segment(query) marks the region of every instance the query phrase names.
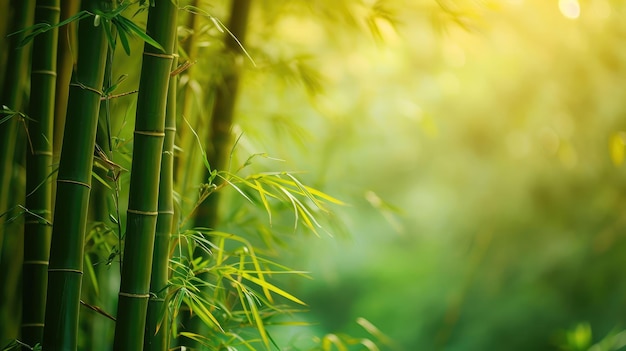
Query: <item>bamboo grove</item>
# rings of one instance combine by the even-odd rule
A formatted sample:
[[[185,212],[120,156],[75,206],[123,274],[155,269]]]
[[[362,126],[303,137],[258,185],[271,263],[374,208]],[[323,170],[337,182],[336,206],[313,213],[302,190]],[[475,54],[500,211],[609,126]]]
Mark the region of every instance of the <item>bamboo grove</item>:
[[[263,350],[277,347],[268,325],[286,323],[282,318],[304,307],[305,303],[284,289],[273,277],[280,274],[306,275],[275,262],[283,234],[290,235],[297,231],[319,234],[327,230],[329,207],[343,202],[304,184],[290,171],[257,167],[257,161],[279,162],[267,154],[244,145],[249,132],[237,126],[237,103],[243,74],[280,74],[284,80],[300,80],[312,95],[320,84],[300,57],[271,57],[258,42],[248,45],[248,28],[254,14],[276,14],[277,3],[240,0],[214,2],[171,0],[19,0],[1,5],[4,14],[0,130],[0,315],[0,341],[5,349],[84,350],[159,350],[182,349],[213,350],[234,349]],[[319,339],[318,347],[325,350],[361,342],[332,336]]]

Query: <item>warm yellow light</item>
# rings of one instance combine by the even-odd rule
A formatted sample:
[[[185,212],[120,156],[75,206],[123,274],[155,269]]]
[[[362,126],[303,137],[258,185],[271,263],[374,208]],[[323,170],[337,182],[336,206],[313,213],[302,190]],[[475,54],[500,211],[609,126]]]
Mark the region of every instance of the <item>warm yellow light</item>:
[[[577,19],[580,15],[580,5],[578,1],[579,0],[559,0],[559,9],[563,16],[570,19]]]

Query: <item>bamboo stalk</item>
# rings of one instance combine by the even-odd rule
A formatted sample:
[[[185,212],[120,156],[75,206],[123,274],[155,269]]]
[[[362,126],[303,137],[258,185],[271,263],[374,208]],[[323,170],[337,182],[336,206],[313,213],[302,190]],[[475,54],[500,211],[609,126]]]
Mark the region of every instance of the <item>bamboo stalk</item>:
[[[48,273],[48,287],[43,344],[44,350],[76,350],[79,315],[79,306],[83,268],[84,246],[88,204],[90,195],[93,154],[102,86],[104,75],[107,46],[106,36],[102,26],[94,26],[93,18],[87,18],[79,21],[78,42],[79,46],[77,64],[70,86],[68,108],[58,173],[53,232]],[[82,5],[87,11],[106,10],[111,1],[100,0],[85,0]]]
[[[165,53],[146,43],[144,47],[144,59],[140,78],[135,127],[126,233],[114,344],[114,350],[139,350],[143,348],[152,261],[154,246],[158,204],[159,176],[164,138],[165,111],[174,44],[176,39],[177,9],[171,0],[155,0],[148,13],[147,33],[164,48]]]
[[[7,65],[8,69],[4,81],[3,94],[1,104],[17,111],[21,111],[27,74],[26,76],[29,59],[29,46],[20,48],[18,45],[24,37],[24,32],[9,37],[9,55]],[[9,189],[14,189],[9,185],[13,174],[13,164],[18,124],[17,118],[14,117],[0,125],[0,166],[3,171],[0,174],[0,187],[2,191],[0,197],[0,214],[4,214],[9,208],[10,199],[13,194]],[[23,29],[32,25],[34,14],[35,0],[26,0],[24,1],[15,1],[15,21],[12,28],[13,32]],[[9,216],[2,216],[0,220],[0,250],[3,241],[5,220]]]
[[[59,33],[57,57],[57,78],[55,100],[55,118],[53,132],[53,153],[56,158],[60,154],[63,136],[64,126],[69,94],[69,85],[71,78],[72,69],[75,63],[72,53],[77,52],[75,24],[69,24],[59,28]],[[61,3],[61,20],[65,20],[77,13],[80,7],[80,2],[77,0],[63,0]]]
[[[28,345],[41,344],[43,335],[48,263],[52,228],[52,204],[51,197],[52,184],[49,180],[49,176],[52,172],[52,144],[56,75],[56,61],[58,34],[58,29],[53,29],[34,37],[31,76],[31,88],[29,108],[29,115],[31,119],[28,124],[31,149],[26,152],[26,207],[29,211],[25,216],[22,309],[21,340]],[[35,23],[58,24],[60,13],[60,0],[37,0],[35,12]]]
[[[225,49],[225,54],[231,57],[231,66],[223,76],[223,84],[217,86],[209,134],[207,136],[206,144],[211,146],[207,154],[210,163],[214,169],[221,170],[225,169],[231,148],[232,142],[232,134],[231,130],[233,122],[234,109],[238,92],[240,72],[236,59],[241,53],[240,43],[244,45],[250,7],[250,0],[233,0],[231,8],[231,13],[228,25],[230,32],[239,40],[238,44],[231,36],[226,35],[224,39]],[[215,228],[218,222],[218,214],[219,192],[215,192],[199,205],[194,217],[194,223],[196,227]],[[206,169],[203,179],[207,179],[211,175]]]
[[[174,219],[173,185],[174,142],[176,131],[176,101],[177,81],[176,77],[171,77],[169,83],[165,124],[165,136],[163,148],[159,188],[158,211],[150,287],[151,296],[148,305],[146,332],[144,344],[144,350],[151,350],[164,351],[168,349],[169,343],[169,318],[167,306],[167,293],[169,258],[169,245]],[[173,59],[172,69],[176,68],[177,60]]]
[[[209,132],[207,136],[206,145],[211,145],[207,154],[210,163],[214,169],[221,170],[227,168],[227,162],[232,145],[232,134],[231,130],[233,122],[234,111],[239,84],[240,69],[237,59],[241,52],[240,44],[244,44],[250,9],[250,0],[233,0],[231,7],[230,18],[227,27],[239,43],[235,39],[228,35],[224,37],[225,53],[232,59],[231,64],[223,76],[223,84],[216,87],[215,98]],[[220,192],[214,192],[198,206],[194,216],[194,227],[215,228],[219,225],[219,210]],[[208,328],[199,318],[192,318],[190,328],[193,333],[206,335]],[[194,256],[209,259],[207,251],[198,249],[194,252]],[[209,170],[205,170],[203,179],[208,179],[210,175]],[[208,280],[208,273],[198,276],[203,280]],[[210,290],[204,293],[210,294]]]
[[[194,161],[193,155],[196,155],[195,150],[197,146],[192,134],[181,118],[179,122],[180,126],[177,131],[177,144],[183,148],[183,154],[174,158],[174,179],[176,190],[181,194],[186,193],[187,186],[192,178],[190,173],[194,172],[188,172],[190,162]],[[191,65],[186,71],[187,79],[187,83],[182,92],[181,116],[187,118],[193,126],[196,119],[194,111],[193,90],[195,65]],[[193,62],[198,56],[198,45],[196,45],[201,25],[201,17],[196,14],[188,13],[187,26],[191,31],[191,35],[180,46],[187,54],[188,59]],[[192,0],[191,6],[198,7],[200,0]]]
[[[21,235],[17,235],[21,226],[14,222],[10,224],[5,221],[10,215],[0,216],[0,282],[0,343],[4,343],[10,339],[14,339],[18,336],[19,328],[19,315],[21,308],[19,286],[19,280],[22,260]],[[0,125],[0,214],[6,213],[9,208],[20,201],[22,188],[16,180],[20,179],[19,171],[14,162],[17,149],[20,124],[15,117]],[[7,49],[6,73],[3,79],[3,85],[0,105],[5,105],[17,111],[22,110],[26,84],[28,63],[30,59],[30,45],[17,48],[25,33],[23,32],[7,38],[4,45]],[[12,25],[6,32],[14,32],[31,26],[33,21],[35,4],[34,0],[11,1],[11,8],[15,11],[3,16]],[[13,231],[15,235],[4,235]],[[24,146],[20,140],[19,146]],[[10,14],[13,20],[8,19]]]

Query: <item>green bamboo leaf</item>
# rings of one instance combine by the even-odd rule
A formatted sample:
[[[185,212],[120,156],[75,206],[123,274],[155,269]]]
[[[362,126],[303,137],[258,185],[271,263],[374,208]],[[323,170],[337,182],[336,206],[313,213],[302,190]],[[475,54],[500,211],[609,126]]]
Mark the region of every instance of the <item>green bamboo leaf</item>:
[[[261,336],[264,345],[269,349],[269,342],[266,330],[262,319],[258,311],[257,302],[254,298],[252,293],[245,288],[239,281],[233,280],[237,287],[240,292],[240,297],[244,297],[251,315],[252,322],[255,324],[258,331]],[[246,303],[242,302],[242,306],[245,308]]]
[[[130,47],[126,33],[124,27],[120,25],[119,26],[120,22],[116,21],[114,23],[116,24],[118,31],[117,29],[118,36],[122,44],[124,50],[127,55],[130,55]]]
[[[107,19],[106,18],[103,25],[109,46],[111,50],[115,49],[116,44],[111,28],[111,21]]]
[[[20,48],[27,44],[36,36],[47,31],[70,23],[75,21],[79,21],[83,19],[92,15],[92,14],[87,11],[81,11],[76,14],[63,21],[60,22],[54,25],[52,25],[45,23],[39,23],[34,25],[12,33],[7,36],[12,36],[21,33],[30,31],[30,33],[23,38],[19,43],[18,48]]]
[[[380,350],[372,340],[365,338],[366,339],[361,339],[359,343],[365,347],[370,351],[380,351]]]
[[[311,194],[324,200],[338,205],[348,205],[342,201],[322,192],[318,190],[308,186],[304,186],[307,191]],[[292,185],[290,181],[283,179],[279,177],[277,177],[273,179],[280,183]],[[281,172],[277,174],[286,174],[285,172]]]
[[[85,265],[87,269],[88,278],[91,283],[97,297],[99,293],[98,279],[94,269],[94,265],[89,254],[87,254],[83,257],[85,257]]]
[[[121,4],[111,11],[102,11],[98,9],[96,9],[92,12],[96,15],[98,15],[106,19],[110,20],[118,16],[124,11],[131,5],[131,2],[127,2],[122,4]]]
[[[110,185],[95,172],[93,172],[92,175],[97,181],[106,187],[110,190],[113,190]]]
[[[192,310],[196,309],[196,314],[206,325],[211,326],[216,326],[224,334],[224,330],[213,314],[205,307],[210,304],[205,300],[194,294],[189,294],[188,298],[190,298],[192,302],[190,308]]]
[[[321,229],[322,227],[303,204],[286,189],[282,187],[279,189],[284,192],[292,204],[294,208],[295,218],[295,229],[297,229],[297,224],[301,214],[302,215],[302,219],[305,225],[315,233],[313,234],[319,235],[313,224]]]
[[[263,187],[258,180],[254,180],[255,185],[257,185],[257,190],[259,193],[261,200],[266,211],[268,213],[269,221],[270,227],[272,223],[272,214],[270,206],[266,196],[267,193]]]
[[[202,143],[198,135],[187,119],[183,116],[182,116],[187,125],[190,129],[195,137],[196,140],[199,146],[200,152],[201,150],[202,159],[207,170],[212,173],[210,164],[209,163],[205,149],[203,148]],[[208,182],[211,183],[213,182]]]
[[[263,192],[264,190],[265,189],[260,189],[256,184],[250,181],[251,180],[262,180],[264,179],[251,176],[253,177],[242,178],[239,176],[235,174],[228,174],[229,177],[238,182],[242,183],[247,186],[257,191],[258,192]],[[275,195],[266,191],[265,190],[265,194],[269,195],[271,197],[277,198],[279,197]]]
[[[187,338],[188,338],[197,342],[204,346],[209,346],[210,344],[209,343],[210,339],[204,336],[195,333],[182,331],[178,334]]]
[[[285,175],[289,177],[291,179],[307,198],[308,198],[320,209],[325,212],[329,212],[323,206],[306,188],[298,179],[289,173],[285,173]]]
[[[165,52],[164,48],[157,42],[146,33],[132,21],[120,15],[117,19],[119,23],[131,32],[137,35],[144,41],[163,52]]]
[[[338,351],[348,351],[347,347],[345,345],[336,334],[328,334],[326,335],[325,335],[322,341],[322,349],[325,351],[331,351],[333,345],[337,347]]]
[[[242,276],[246,279],[258,285],[271,291],[292,301],[301,305],[306,306],[307,304],[302,301],[294,296],[270,283],[264,280],[259,279],[249,274],[242,272]]]
[[[254,202],[238,187],[228,179],[222,176],[219,177],[221,178],[230,185],[238,192],[247,200],[251,203],[254,204]]]

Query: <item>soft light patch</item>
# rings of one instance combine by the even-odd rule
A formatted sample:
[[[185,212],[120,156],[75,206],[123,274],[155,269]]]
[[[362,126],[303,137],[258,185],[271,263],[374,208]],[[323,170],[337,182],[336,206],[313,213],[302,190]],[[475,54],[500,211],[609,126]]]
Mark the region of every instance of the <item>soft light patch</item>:
[[[559,9],[563,16],[570,19],[577,19],[580,15],[580,5],[578,1],[579,0],[559,0]]]

